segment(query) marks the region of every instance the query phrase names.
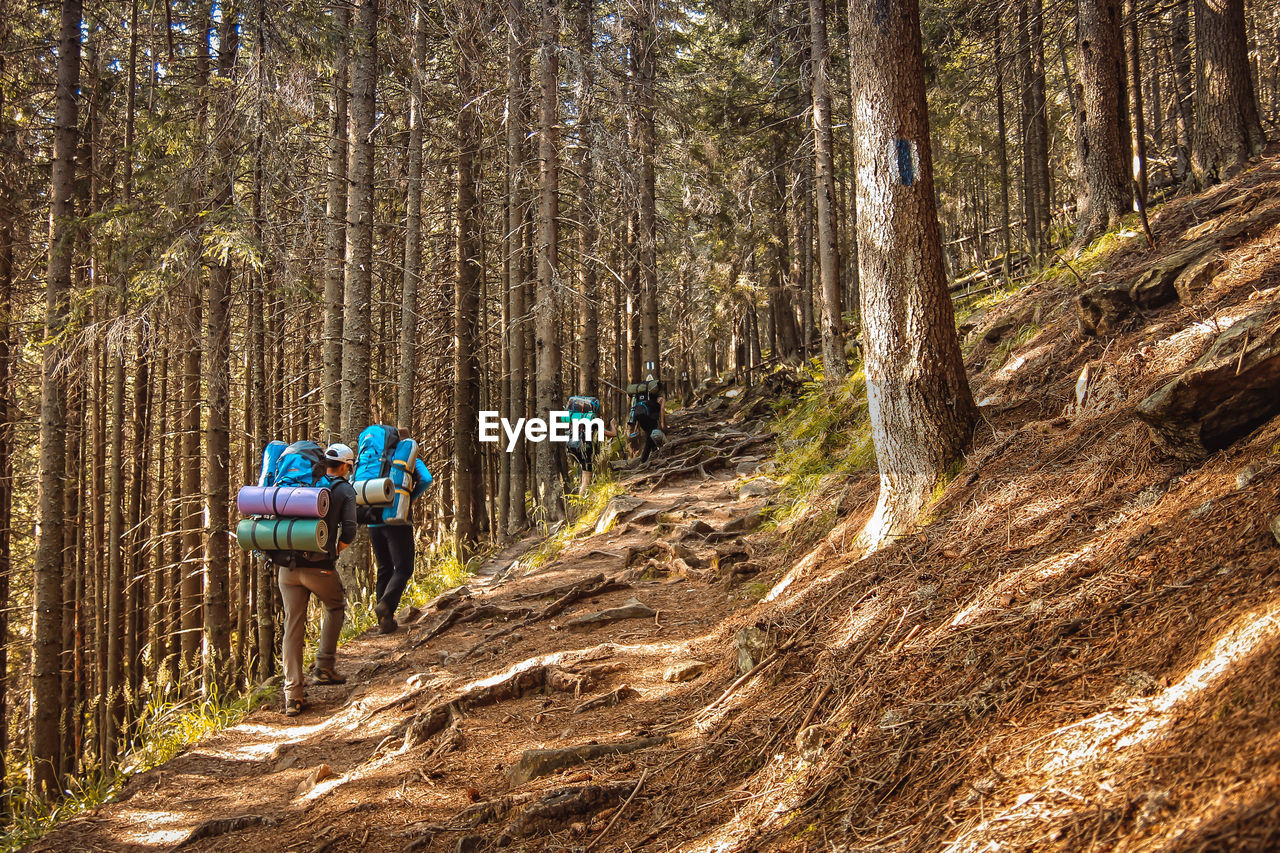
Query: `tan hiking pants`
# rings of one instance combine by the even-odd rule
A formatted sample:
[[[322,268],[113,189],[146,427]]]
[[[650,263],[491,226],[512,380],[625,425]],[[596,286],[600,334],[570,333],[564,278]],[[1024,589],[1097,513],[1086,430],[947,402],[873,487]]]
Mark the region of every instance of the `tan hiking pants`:
[[[309,596],[314,593],[324,608],[316,660],[317,667],[333,669],[336,649],[345,614],[344,591],[337,570],[331,569],[280,566],[278,570],[278,584],[284,602],[285,624],[282,645],[282,655],[285,676],[284,689],[286,699],[301,699],[305,697],[305,679],[303,671],[303,656]]]

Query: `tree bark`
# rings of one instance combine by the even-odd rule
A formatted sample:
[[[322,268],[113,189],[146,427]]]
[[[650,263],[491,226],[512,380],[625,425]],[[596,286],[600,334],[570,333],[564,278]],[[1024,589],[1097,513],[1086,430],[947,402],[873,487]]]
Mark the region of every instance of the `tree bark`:
[[[399,368],[398,373],[397,425],[414,432],[413,414],[417,373],[417,359],[418,292],[421,273],[422,239],[423,111],[423,77],[425,72],[427,36],[425,11],[420,2],[414,4],[414,39],[412,77],[410,88],[409,136],[407,147],[406,224],[401,301]]]
[[[351,67],[348,204],[343,324],[341,435],[349,438],[369,424],[371,419],[371,344],[374,189],[374,147],[376,82],[378,75],[378,54],[377,43],[378,11],[377,0],[355,0],[352,31],[353,59]]]
[[[526,14],[523,0],[508,0],[507,11],[508,40],[507,57],[508,64],[506,126],[507,194],[505,250],[506,296],[509,301],[507,335],[509,368],[508,419],[524,416],[527,391],[526,331],[528,327],[525,272],[528,263],[525,248],[526,177],[525,170],[525,130],[528,117],[529,53]],[[528,485],[524,446],[522,441],[509,456],[510,478],[506,533],[513,534],[527,527],[526,497]]]
[[[835,187],[829,91],[829,59],[825,5],[824,0],[809,0],[812,79],[812,118],[814,137],[814,164],[819,268],[821,285],[821,324],[822,356],[825,379],[836,382],[848,375],[847,362],[845,357],[835,212]]]
[[[595,139],[594,114],[595,60],[593,53],[595,26],[594,0],[579,0],[576,18],[577,37],[581,72],[578,112],[578,153],[579,193],[578,197],[579,287],[578,314],[581,350],[578,393],[590,396],[599,396],[599,360],[600,352],[599,329],[597,220],[599,216],[595,194]]]
[[[1194,101],[1194,127],[1191,171],[1198,185],[1204,187],[1226,179],[1251,158],[1260,153],[1266,141],[1261,125],[1246,43],[1244,0],[1193,0],[1195,13],[1196,79],[1201,83],[1196,87]]]
[[[63,482],[65,471],[66,404],[61,371],[67,348],[62,338],[66,329],[74,246],[74,190],[76,151],[78,142],[78,93],[80,69],[81,0],[62,0],[56,83],[56,115],[50,189],[50,222],[45,315],[40,394],[38,530],[34,568],[30,731],[31,765],[29,788],[42,797],[55,798],[60,791],[58,763],[60,737],[58,727],[61,711],[61,619],[63,567]]]
[[[465,554],[482,531],[486,491],[478,437],[478,415],[480,407],[479,318],[482,213],[479,198],[480,119],[479,114],[479,9],[463,3],[455,35],[459,92],[457,198],[457,270],[454,319],[454,436],[455,534],[460,554]]]
[[[638,260],[640,272],[640,296],[642,373],[661,379],[660,337],[658,313],[658,284],[655,169],[656,143],[654,104],[657,66],[656,5],[654,0],[634,0],[631,40],[631,58],[633,69],[638,167]]]
[[[1009,196],[1009,180],[1006,115],[1004,92],[1004,76],[1003,35],[1001,21],[1001,12],[997,10],[994,17],[994,60],[996,104],[997,105],[998,165],[1000,176],[1001,208],[1001,227],[1003,250],[1003,271],[1006,281],[1011,277],[1011,265],[1012,245]]]
[[[917,1],[887,0],[875,6],[859,4],[851,20],[850,55],[857,71],[855,153],[859,165],[858,186],[861,304],[864,327],[867,398],[880,473],[880,493],[877,507],[864,532],[864,542],[874,547],[912,529],[933,492],[969,440],[976,414],[963,365],[943,266],[935,199]]]
[[[327,178],[323,350],[323,417],[324,439],[327,444],[337,441],[341,434],[344,284],[347,205],[348,105],[348,68],[349,2],[338,0],[333,9],[336,38],[335,73],[331,83]],[[267,0],[258,0],[260,7]]]
[[[1082,134],[1080,148],[1083,159],[1083,173],[1078,192],[1078,222],[1075,240],[1079,245],[1104,229],[1112,227],[1126,214],[1131,198],[1124,153],[1128,147],[1120,128],[1122,88],[1124,82],[1120,27],[1119,0],[1078,0],[1078,70],[1080,81],[1077,100]]]
[[[556,335],[556,322],[560,307],[558,276],[558,208],[559,166],[556,133],[558,98],[558,44],[561,16],[558,0],[541,0],[540,48],[538,57],[540,98],[537,132],[540,185],[536,243],[537,287],[535,307],[536,376],[536,416],[549,420],[551,410],[557,407],[555,388],[562,366]],[[563,519],[563,494],[555,457],[556,447],[548,441],[541,441],[535,447],[535,481],[537,502],[546,523]]]

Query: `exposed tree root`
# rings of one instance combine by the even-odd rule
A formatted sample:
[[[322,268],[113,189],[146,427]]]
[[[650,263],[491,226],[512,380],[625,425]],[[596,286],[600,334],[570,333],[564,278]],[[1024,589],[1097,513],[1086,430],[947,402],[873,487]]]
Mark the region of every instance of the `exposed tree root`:
[[[177,850],[201,840],[211,838],[246,829],[261,826],[270,827],[276,825],[278,818],[262,815],[241,815],[227,818],[213,818],[203,821],[190,831],[187,837],[172,849]]]

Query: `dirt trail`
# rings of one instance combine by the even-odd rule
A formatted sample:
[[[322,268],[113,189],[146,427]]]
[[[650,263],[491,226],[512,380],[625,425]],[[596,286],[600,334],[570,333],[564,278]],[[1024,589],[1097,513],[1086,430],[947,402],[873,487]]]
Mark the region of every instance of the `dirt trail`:
[[[610,529],[573,540],[552,562],[530,573],[519,562],[541,540],[529,535],[486,562],[463,590],[444,596],[395,635],[364,634],[339,650],[338,668],[350,677],[346,686],[309,686],[312,709],[294,720],[284,717],[277,701],[248,715],[241,724],[202,740],[176,759],[132,779],[118,801],[65,824],[32,846],[31,850],[353,850],[450,849],[471,830],[454,816],[476,803],[514,797],[513,817],[536,792],[577,782],[588,799],[621,800],[636,782],[634,755],[607,755],[519,785],[509,775],[526,750],[597,745],[593,754],[665,748],[661,727],[707,701],[697,675],[684,682],[663,680],[671,665],[718,659],[706,644],[708,632],[734,610],[739,586],[754,571],[746,538],[757,523],[764,497],[740,499],[739,489],[771,448],[770,434],[689,412],[671,418],[672,442],[658,463],[638,472],[619,471],[626,492],[613,500],[605,516],[622,509]],[[578,824],[568,808],[553,804],[551,821],[580,834],[588,828],[590,813]],[[573,623],[585,617],[628,606],[617,621]]]

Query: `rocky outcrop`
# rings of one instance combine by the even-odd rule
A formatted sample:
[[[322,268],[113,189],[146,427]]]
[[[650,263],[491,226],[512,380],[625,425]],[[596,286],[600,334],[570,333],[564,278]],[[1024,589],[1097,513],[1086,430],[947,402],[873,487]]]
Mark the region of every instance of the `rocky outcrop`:
[[[1199,461],[1215,451],[1228,446],[1280,413],[1280,312],[1273,308],[1258,312],[1238,322],[1221,334],[1208,351],[1190,368],[1141,402],[1136,415],[1149,426],[1152,440],[1164,454],[1190,462]]]

